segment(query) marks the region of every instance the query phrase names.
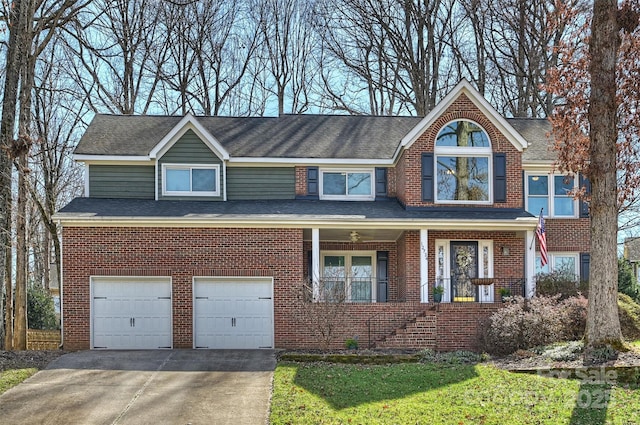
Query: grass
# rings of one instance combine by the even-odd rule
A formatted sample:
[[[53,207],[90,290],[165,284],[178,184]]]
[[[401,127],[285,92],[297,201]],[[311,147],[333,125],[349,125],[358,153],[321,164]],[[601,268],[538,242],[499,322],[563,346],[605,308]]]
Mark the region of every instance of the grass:
[[[17,385],[34,374],[38,371],[36,368],[28,368],[26,369],[12,369],[4,371],[0,371],[0,394],[2,394],[11,388]]]
[[[270,420],[272,424],[452,424],[456,425],[477,424],[619,424],[640,423],[640,388],[617,386],[615,382],[594,382],[543,377],[535,375],[513,374],[485,364],[453,364],[433,363],[423,364],[365,365],[281,362],[275,370]]]

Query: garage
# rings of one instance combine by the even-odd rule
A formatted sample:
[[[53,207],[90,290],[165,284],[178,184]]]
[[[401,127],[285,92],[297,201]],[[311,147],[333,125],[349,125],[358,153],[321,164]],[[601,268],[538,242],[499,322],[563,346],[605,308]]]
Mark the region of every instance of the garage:
[[[92,339],[91,348],[96,349],[147,349],[172,348],[172,327],[171,314],[172,310],[171,293],[171,279],[155,277],[151,278],[93,277],[91,281],[91,319]]]
[[[247,349],[274,348],[273,335],[274,331],[273,316],[273,282],[271,278],[194,278],[194,348],[223,349]]]

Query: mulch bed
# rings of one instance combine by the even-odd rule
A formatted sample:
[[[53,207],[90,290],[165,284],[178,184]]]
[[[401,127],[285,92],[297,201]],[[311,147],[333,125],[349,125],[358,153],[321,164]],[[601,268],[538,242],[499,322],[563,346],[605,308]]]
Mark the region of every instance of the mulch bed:
[[[60,350],[38,350],[40,351],[30,350],[24,351],[0,351],[0,372],[10,369],[35,368],[40,370],[46,368],[49,363],[67,352]]]

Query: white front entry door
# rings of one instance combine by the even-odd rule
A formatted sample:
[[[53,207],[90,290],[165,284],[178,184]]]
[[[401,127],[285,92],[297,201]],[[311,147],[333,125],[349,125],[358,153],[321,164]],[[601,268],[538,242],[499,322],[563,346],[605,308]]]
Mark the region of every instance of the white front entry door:
[[[246,349],[273,348],[274,344],[273,301],[273,284],[271,278],[195,278],[194,283],[194,348],[223,349]]]
[[[92,348],[115,349],[147,349],[172,348],[171,293],[171,282],[169,278],[107,277],[95,277],[91,279],[92,290],[91,321],[92,335]]]

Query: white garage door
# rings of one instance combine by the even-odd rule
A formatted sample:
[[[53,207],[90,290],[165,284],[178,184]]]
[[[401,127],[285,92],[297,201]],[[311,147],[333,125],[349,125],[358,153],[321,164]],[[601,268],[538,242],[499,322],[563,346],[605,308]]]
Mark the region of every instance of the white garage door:
[[[273,348],[273,312],[272,279],[228,278],[195,278],[194,283],[194,348],[227,349],[246,349]]]
[[[169,278],[125,278],[93,277],[92,282],[92,348],[121,349],[145,349],[172,348],[171,304],[171,283]]]

